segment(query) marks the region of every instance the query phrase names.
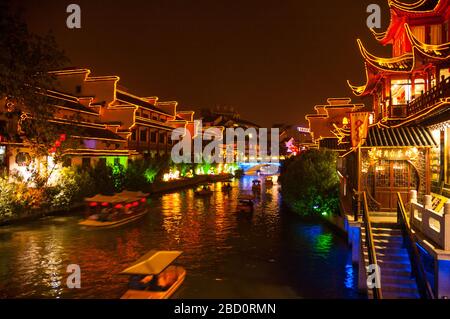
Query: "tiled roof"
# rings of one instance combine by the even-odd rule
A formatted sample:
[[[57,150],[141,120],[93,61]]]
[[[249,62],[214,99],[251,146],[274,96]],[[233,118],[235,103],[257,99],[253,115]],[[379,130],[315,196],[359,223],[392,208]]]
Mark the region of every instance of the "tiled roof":
[[[363,147],[433,147],[437,145],[430,132],[427,128],[420,126],[401,127],[393,128],[387,128],[376,126],[369,127],[369,129],[366,141]]]
[[[136,105],[153,110],[157,112],[162,113],[168,115],[172,115],[158,108],[152,104],[141,99],[135,97],[124,92],[118,91],[116,93],[116,98],[123,101]]]

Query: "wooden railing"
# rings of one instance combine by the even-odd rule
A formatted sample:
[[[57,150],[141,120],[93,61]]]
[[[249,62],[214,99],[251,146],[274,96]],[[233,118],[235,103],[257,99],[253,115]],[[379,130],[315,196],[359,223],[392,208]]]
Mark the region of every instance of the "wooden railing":
[[[367,201],[367,196],[365,192],[362,192],[362,199],[361,208],[363,215],[363,220],[365,228],[365,244],[367,248],[368,254],[369,265],[373,265],[378,266],[375,249],[372,230]],[[382,299],[382,295],[381,288],[376,284],[372,290],[374,299]]]
[[[428,299],[435,299],[434,294],[428,281],[426,275],[423,265],[422,259],[418,250],[410,225],[402,199],[401,194],[397,192],[397,222],[399,226],[402,231],[404,242],[408,251],[409,256],[410,260],[412,273],[416,279],[417,286],[420,294],[421,298]]]
[[[432,88],[427,92],[418,97],[412,101],[407,105],[407,115],[410,116],[430,107],[438,103],[441,99],[450,97],[450,77],[443,80],[436,86]]]

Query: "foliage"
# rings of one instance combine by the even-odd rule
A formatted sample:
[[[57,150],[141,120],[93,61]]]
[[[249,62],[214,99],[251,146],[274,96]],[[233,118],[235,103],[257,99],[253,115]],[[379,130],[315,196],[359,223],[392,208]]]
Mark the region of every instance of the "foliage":
[[[68,61],[61,50],[57,47],[54,37],[50,34],[43,36],[30,33],[19,12],[13,12],[7,1],[1,1],[0,6],[0,46],[3,50],[0,50],[0,97],[5,103],[7,116],[16,120],[20,124],[21,132],[37,157],[48,155],[48,150],[57,138],[58,134],[56,127],[48,124],[48,118],[53,116],[49,98],[44,94],[45,90],[54,88],[54,78],[47,72],[62,68]],[[25,119],[25,113],[32,117],[33,121]]]
[[[23,204],[19,199],[18,195],[20,192],[20,184],[11,182],[6,178],[0,178],[0,190],[1,188],[0,197],[0,219],[11,217],[16,213],[24,211],[25,208]]]
[[[83,180],[82,182],[83,175],[74,168],[64,168],[59,171],[58,177],[56,183],[57,186],[53,188],[48,188],[52,191],[51,194],[51,207],[59,209],[69,209],[74,202],[80,200],[81,188],[83,185]]]
[[[94,188],[96,191],[98,193],[106,195],[113,195],[116,191],[114,180],[113,171],[112,167],[103,163],[99,161],[94,167],[87,169],[88,174],[93,180]]]
[[[280,180],[282,187],[282,192],[285,202],[296,212],[302,215],[317,214],[321,214],[325,215],[337,212],[339,200],[338,198],[339,184],[339,180],[336,169],[336,155],[329,151],[319,150],[310,150],[285,162],[282,169]]]

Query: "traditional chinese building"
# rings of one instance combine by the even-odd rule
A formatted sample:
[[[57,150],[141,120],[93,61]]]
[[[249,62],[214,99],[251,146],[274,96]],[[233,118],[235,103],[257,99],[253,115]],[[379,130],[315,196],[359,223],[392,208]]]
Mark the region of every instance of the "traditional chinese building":
[[[119,163],[126,166],[129,158],[164,156],[170,153],[172,145],[171,136],[172,129],[180,127],[192,131],[194,130],[193,111],[177,111],[177,102],[159,102],[157,97],[142,98],[130,93],[126,90],[118,88],[119,77],[115,76],[91,77],[89,69],[69,69],[50,73],[56,77],[55,89],[43,93],[52,111],[52,118],[47,121],[62,138],[66,147],[62,151],[64,155],[64,165],[82,166],[86,167],[95,165],[99,160],[109,164]],[[0,103],[0,168],[7,173],[19,171],[23,176],[27,174],[27,166],[31,161],[32,155],[21,130],[21,122],[33,120],[28,114],[26,106],[12,108],[4,98]]]
[[[338,163],[338,170],[341,180],[341,205],[343,212],[355,214],[347,219],[354,260],[359,262],[359,288],[367,288],[366,266],[373,265],[381,267],[380,280],[377,285],[368,289],[369,296],[376,298],[447,298],[450,294],[450,205],[447,201],[450,194],[448,173],[450,169],[449,137],[450,69],[450,0],[419,0],[414,3],[405,4],[397,0],[389,0],[391,18],[390,25],[385,32],[373,32],[374,37],[382,45],[392,45],[392,54],[388,57],[379,57],[369,52],[358,39],[358,45],[365,64],[366,83],[360,86],[349,85],[355,95],[361,97],[372,97],[373,124],[369,125],[367,114],[350,113],[350,129],[346,131],[336,131],[343,139],[351,142],[348,152],[342,155]]]
[[[339,133],[342,132],[348,132],[350,121],[350,113],[362,110],[365,106],[362,104],[352,104],[350,98],[329,98],[326,105],[317,105],[313,108],[317,113],[306,115],[306,120],[308,121],[310,134],[313,142],[317,147],[345,153],[350,148],[350,141],[344,138],[346,136]]]
[[[440,193],[449,181],[447,176],[448,154],[448,144],[447,122],[450,118],[447,111],[450,94],[450,32],[449,28],[450,8],[448,0],[422,0],[412,4],[405,4],[394,0],[389,2],[391,17],[391,21],[387,30],[381,33],[373,32],[375,39],[382,45],[392,45],[392,57],[379,57],[367,51],[359,39],[358,45],[365,64],[366,84],[359,86],[349,84],[354,94],[360,97],[372,96],[375,122],[368,130],[357,151],[351,153],[344,159],[350,165],[344,165],[341,174],[352,179],[356,191],[365,191],[368,197],[369,205],[372,210],[395,211],[397,203],[396,194],[400,192],[405,202],[409,200],[410,190],[416,190],[421,198],[433,190]]]
[[[119,77],[115,76],[93,77],[89,69],[74,69],[54,72],[59,84],[59,90],[87,100],[90,108],[94,109],[99,114],[100,120],[103,124],[116,128],[118,133],[122,135],[127,141],[127,148],[136,151],[145,156],[155,157],[169,154],[172,146],[171,133],[174,128],[183,127],[193,131],[193,111],[177,111],[178,102],[174,101],[162,102],[156,97],[140,97],[131,93],[126,89],[118,85]]]

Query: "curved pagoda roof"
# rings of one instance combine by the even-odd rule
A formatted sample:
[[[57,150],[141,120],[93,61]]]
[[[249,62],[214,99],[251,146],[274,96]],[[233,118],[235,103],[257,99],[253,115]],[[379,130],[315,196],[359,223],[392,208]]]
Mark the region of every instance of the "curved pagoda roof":
[[[388,58],[377,57],[367,51],[360,40],[358,38],[358,44],[361,54],[365,60],[366,78],[366,84],[361,86],[356,86],[348,82],[349,86],[355,95],[360,96],[365,96],[371,94],[376,87],[380,79],[384,76],[398,74],[408,74],[415,70],[421,69],[426,65],[430,63],[450,60],[450,42],[439,45],[432,45],[423,43],[413,35],[409,26],[405,23],[406,34],[412,46],[412,52],[398,57]]]
[[[434,45],[426,44],[417,39],[413,34],[409,26],[406,23],[405,27],[408,38],[412,45],[414,55],[420,54],[423,58],[428,59],[445,61],[450,59],[450,42],[438,45]]]
[[[389,5],[391,16],[390,24],[387,30],[383,32],[377,32],[373,29],[371,30],[375,38],[384,45],[391,43],[393,39],[394,39],[398,29],[406,22],[411,23],[410,19],[422,19],[420,18],[435,19],[441,17],[443,20],[449,10],[450,0],[418,0],[413,3],[404,3],[398,0],[389,0]]]
[[[401,1],[397,0],[389,0],[389,7],[392,9],[405,14],[421,14],[430,12],[434,12],[439,9],[438,5],[440,6],[447,1],[437,0],[418,0],[413,3],[405,3]]]

